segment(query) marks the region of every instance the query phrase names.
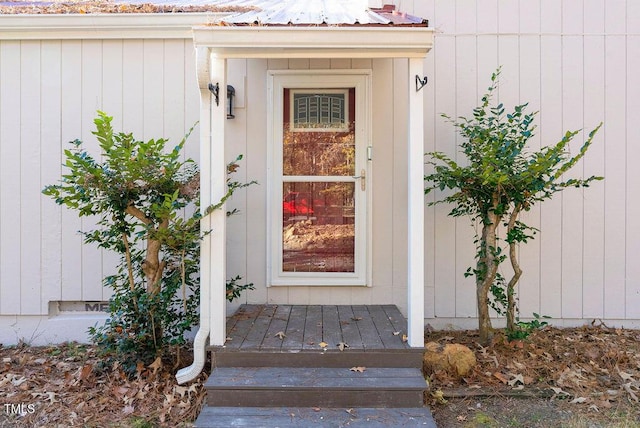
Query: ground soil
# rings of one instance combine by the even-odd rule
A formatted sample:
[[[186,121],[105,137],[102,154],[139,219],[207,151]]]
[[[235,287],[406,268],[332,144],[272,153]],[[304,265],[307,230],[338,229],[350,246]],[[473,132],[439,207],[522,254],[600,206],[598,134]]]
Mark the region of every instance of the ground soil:
[[[640,427],[640,331],[608,328],[601,325],[570,329],[545,328],[531,334],[526,340],[510,342],[499,332],[490,346],[483,347],[478,344],[476,331],[450,332],[428,332],[425,340],[441,343],[461,343],[473,350],[477,360],[477,366],[465,378],[458,378],[441,371],[428,374],[432,387],[426,397],[439,427]]]
[[[466,377],[460,378],[441,372],[427,374],[432,389],[425,396],[439,427],[566,427],[571,428],[620,427],[640,427],[640,330],[609,329],[602,325],[573,329],[546,328],[535,332],[523,342],[507,342],[499,332],[493,343],[486,347],[478,345],[476,331],[444,332],[427,332],[426,340],[441,343],[462,343],[474,351],[478,364]],[[118,367],[104,369],[95,347],[71,343],[42,347],[20,346],[0,347],[0,427],[186,427],[196,418],[203,404],[203,383],[207,376],[207,370],[194,382],[181,386],[176,383],[172,364],[140,366],[135,379],[128,379]],[[188,357],[191,351],[181,351]],[[187,359],[180,366],[189,365]]]

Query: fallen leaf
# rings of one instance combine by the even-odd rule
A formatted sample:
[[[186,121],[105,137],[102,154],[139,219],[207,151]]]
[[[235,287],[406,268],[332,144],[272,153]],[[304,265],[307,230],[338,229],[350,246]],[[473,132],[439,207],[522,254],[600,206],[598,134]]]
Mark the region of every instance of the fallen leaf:
[[[344,342],[341,342],[336,345],[339,349],[340,351],[344,351],[345,348],[349,348],[349,346],[348,344]]]
[[[27,378],[23,376],[21,377],[15,376],[11,379],[11,383],[15,386],[19,386],[23,384],[23,383],[27,381]]]
[[[126,415],[132,414],[134,411],[135,410],[133,406],[129,405],[128,405],[123,408],[122,413]]]
[[[313,407],[312,410],[316,412],[322,411],[321,410],[321,408],[317,407]]]
[[[631,399],[637,402],[639,401],[639,399],[632,389],[632,384],[630,383],[626,383],[622,385],[624,386],[623,387],[628,394],[630,395]]]
[[[187,393],[189,388],[180,386],[175,386],[174,389],[174,393],[178,395],[180,395],[181,398],[184,398],[186,392]]]
[[[507,382],[509,386],[516,386],[516,384],[521,383],[519,384],[524,385],[524,380],[522,375],[520,374],[516,374],[518,375],[512,375],[513,377],[513,379],[512,379]]]
[[[631,374],[618,370],[618,374],[619,374],[623,381],[630,381],[628,380],[634,381],[633,376]]]
[[[325,348],[329,345],[325,342],[321,342],[320,341],[319,346],[324,349]]]
[[[157,371],[162,368],[163,364],[162,363],[162,359],[159,357],[157,357],[152,364],[149,365],[148,368],[151,369],[153,374],[156,374]]]
[[[499,372],[494,372],[493,375],[496,378],[500,381],[505,384],[507,384],[509,380],[505,375]]]
[[[400,335],[401,332],[399,331],[395,331],[392,333],[395,337],[396,336]]]
[[[467,416],[465,415],[458,415],[456,419],[458,420],[456,421],[463,422],[467,420]]]
[[[560,388],[556,387],[551,387],[551,388],[557,396],[558,395],[571,395]]]
[[[402,336],[402,342],[407,342],[408,340],[408,336],[404,334]]]
[[[447,401],[444,397],[444,392],[443,394],[442,390],[437,390],[430,394],[433,397],[437,404],[445,404],[448,402]]]
[[[282,340],[286,337],[285,333],[282,331],[280,331],[275,334],[275,337],[277,337]]]
[[[350,371],[362,373],[366,370],[366,367],[358,366],[356,367],[354,367],[350,368]]]
[[[93,366],[89,364],[85,364],[81,369],[79,373],[79,380],[82,381],[86,380],[92,372],[93,370]]]
[[[354,321],[359,321],[363,319],[362,317],[357,317],[355,316],[350,319]]]
[[[570,401],[570,404],[580,404],[585,403],[588,399],[584,397],[577,397]]]

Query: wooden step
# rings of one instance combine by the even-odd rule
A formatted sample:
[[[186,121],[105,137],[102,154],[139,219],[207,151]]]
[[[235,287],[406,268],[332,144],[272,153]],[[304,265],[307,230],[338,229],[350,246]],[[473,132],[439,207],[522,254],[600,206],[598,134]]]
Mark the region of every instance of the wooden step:
[[[422,368],[424,349],[418,348],[399,350],[385,350],[369,351],[351,350],[347,348],[343,351],[336,350],[320,351],[293,351],[287,352],[262,350],[250,351],[231,351],[220,349],[212,351],[212,361],[213,367],[322,367],[333,368],[359,366],[371,367],[406,368]]]
[[[311,427],[363,427],[367,428],[384,427],[414,427],[437,428],[428,408],[389,409],[381,408],[321,408],[287,407],[283,408],[263,407],[205,407],[195,423],[196,428],[223,428],[232,427],[271,428],[275,427],[288,428]]]
[[[428,388],[420,369],[414,368],[367,368],[362,372],[353,371],[348,368],[321,368],[253,367],[229,368],[224,367],[215,369],[205,384],[208,405],[222,407],[374,407],[423,407],[423,393]]]

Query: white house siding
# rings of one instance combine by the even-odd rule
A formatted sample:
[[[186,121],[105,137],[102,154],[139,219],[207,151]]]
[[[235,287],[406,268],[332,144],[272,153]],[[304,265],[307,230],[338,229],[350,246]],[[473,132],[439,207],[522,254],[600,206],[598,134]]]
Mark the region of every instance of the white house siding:
[[[584,129],[571,146],[575,153],[588,132],[603,121],[604,125],[585,159],[570,172],[568,176],[603,175],[606,179],[585,190],[571,189],[527,213],[525,221],[541,230],[536,239],[521,249],[520,258],[524,271],[518,291],[523,318],[537,313],[554,317],[559,325],[575,325],[599,318],[618,325],[639,327],[640,323],[640,264],[636,261],[640,248],[640,227],[635,219],[640,199],[640,172],[632,166],[640,153],[637,134],[633,128],[640,114],[640,2],[628,0],[402,0],[394,3],[418,15],[428,17],[436,31],[435,47],[428,57],[426,67],[430,82],[426,89],[426,151],[439,150],[455,156],[459,138],[439,114],[468,117],[489,84],[489,75],[501,64],[503,68],[499,97],[507,106],[528,102],[532,111],[539,110],[537,135],[532,142],[535,148],[557,142],[566,130]],[[473,326],[475,313],[473,279],[465,279],[463,273],[473,262],[472,232],[467,219],[448,219],[446,205],[427,209],[426,302],[427,321],[435,326]]]
[[[194,55],[191,38],[174,39],[44,40],[0,40],[0,244],[0,343],[11,343],[21,339],[37,343],[69,339],[86,339],[86,326],[94,324],[101,316],[63,314],[54,318],[55,308],[48,302],[108,301],[109,290],[102,287],[100,279],[114,271],[117,259],[114,255],[84,244],[78,230],[90,228],[95,220],[78,217],[76,213],[60,207],[40,193],[45,185],[58,182],[61,175],[62,151],[69,147],[68,140],[82,139],[94,156],[99,154],[97,144],[91,133],[97,109],[114,116],[114,126],[144,139],[165,137],[177,142],[197,120],[199,111]],[[186,155],[198,159],[198,132],[186,147]]]
[[[438,114],[469,115],[490,82],[489,77],[499,64],[503,69],[499,98],[508,105],[529,101],[532,110],[540,110],[535,146],[555,143],[568,129],[591,129],[604,120],[604,126],[587,156],[570,175],[604,175],[606,179],[583,191],[571,189],[527,213],[527,222],[541,230],[534,241],[522,248],[520,256],[525,273],[518,291],[523,317],[534,312],[555,317],[557,324],[575,325],[599,318],[616,325],[640,327],[640,223],[634,220],[640,210],[640,170],[632,163],[640,157],[640,146],[633,126],[640,116],[640,2],[629,0],[396,0],[402,9],[427,18],[438,31],[434,49],[426,59],[425,151],[440,150],[456,156],[459,137]],[[229,160],[242,153],[246,156],[236,178],[261,183],[235,195],[230,204],[242,212],[228,220],[228,275],[240,274],[257,286],[240,300],[253,303],[394,303],[406,309],[406,129],[408,80],[406,60],[295,60],[234,60],[229,63],[229,82],[237,89],[236,119],[227,121]],[[200,106],[190,32],[170,37],[150,28],[135,38],[98,37],[90,31],[91,40],[68,39],[70,30],[60,39],[27,35],[29,40],[6,36],[4,25],[8,17],[0,17],[0,211],[0,343],[12,343],[20,339],[42,342],[86,338],[84,331],[96,318],[66,314],[50,316],[49,302],[107,300],[109,291],[101,288],[100,279],[113,270],[115,258],[83,243],[76,230],[92,224],[40,195],[41,189],[61,177],[62,150],[70,139],[82,138],[98,153],[91,131],[97,108],[114,116],[115,126],[144,138],[167,137],[177,141],[197,119]],[[283,69],[372,69],[373,97],[373,282],[371,288],[279,287],[266,288],[267,124],[267,71]],[[474,284],[462,274],[473,262],[472,231],[466,219],[451,220],[444,205],[426,209],[426,321],[435,326],[473,327],[475,320]],[[187,147],[187,156],[198,159],[197,128]],[[572,147],[574,151],[585,137],[580,134]]]

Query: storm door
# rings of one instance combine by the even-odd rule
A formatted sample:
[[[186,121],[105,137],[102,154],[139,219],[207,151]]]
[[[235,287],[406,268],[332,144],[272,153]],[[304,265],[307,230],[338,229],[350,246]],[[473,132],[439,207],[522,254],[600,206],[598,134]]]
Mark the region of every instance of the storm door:
[[[364,76],[324,76],[320,77],[284,75],[275,77],[273,97],[273,133],[274,137],[271,226],[271,285],[367,285],[367,206],[368,182],[365,105],[360,98],[365,98]]]

